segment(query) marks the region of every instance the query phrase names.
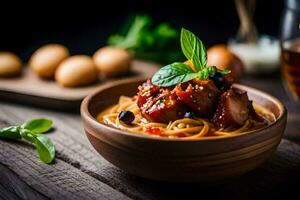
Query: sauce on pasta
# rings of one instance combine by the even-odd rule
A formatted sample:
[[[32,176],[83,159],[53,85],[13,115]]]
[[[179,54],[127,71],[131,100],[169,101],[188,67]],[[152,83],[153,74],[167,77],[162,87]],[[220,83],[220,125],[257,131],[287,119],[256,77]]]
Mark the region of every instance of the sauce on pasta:
[[[128,131],[132,133],[146,135],[157,137],[177,138],[188,139],[192,138],[213,137],[224,137],[234,135],[245,132],[261,128],[274,121],[275,121],[275,117],[273,113],[254,103],[253,102],[253,106],[256,112],[266,120],[265,122],[261,122],[251,119],[247,119],[243,125],[239,126],[234,125],[225,128],[221,128],[217,127],[207,119],[203,118],[183,118],[172,121],[168,123],[154,122],[149,121],[145,118],[143,116],[137,104],[137,96],[130,98],[131,97],[120,96],[118,104],[112,106],[108,108],[102,112],[96,117],[98,121],[105,124],[119,129]],[[132,112],[135,116],[135,118],[132,124],[128,125],[119,120],[118,116],[122,110],[127,110]]]

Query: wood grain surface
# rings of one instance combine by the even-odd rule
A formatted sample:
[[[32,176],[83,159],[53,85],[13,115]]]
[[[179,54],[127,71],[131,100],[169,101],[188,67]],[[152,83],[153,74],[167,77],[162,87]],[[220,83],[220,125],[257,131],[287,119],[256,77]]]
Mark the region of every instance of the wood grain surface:
[[[282,141],[277,150],[270,159],[258,168],[245,175],[228,180],[211,183],[179,184],[151,181],[126,174],[106,161],[92,148],[84,134],[78,113],[67,113],[21,105],[5,101],[0,101],[0,127],[9,124],[18,124],[30,119],[40,117],[53,118],[55,130],[47,134],[53,141],[57,150],[57,156],[54,165],[46,165],[40,162],[33,147],[27,143],[6,141],[0,140],[0,199],[7,199],[123,199],[185,199],[196,197],[209,196],[210,199],[222,199],[230,197],[232,199],[252,199],[265,196],[267,199],[285,197],[295,194],[299,196],[298,189],[300,178],[300,107],[288,98],[277,77],[256,79],[248,78],[244,83],[270,93],[284,101],[289,112],[287,128]]]

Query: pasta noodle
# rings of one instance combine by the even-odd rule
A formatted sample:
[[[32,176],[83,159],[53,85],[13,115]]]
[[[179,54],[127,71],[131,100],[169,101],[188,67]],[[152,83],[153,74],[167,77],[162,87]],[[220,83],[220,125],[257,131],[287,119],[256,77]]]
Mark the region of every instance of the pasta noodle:
[[[215,127],[208,119],[200,118],[184,118],[169,122],[169,124],[153,122],[149,122],[142,116],[134,98],[132,98],[121,96],[119,100],[119,103],[107,109],[99,114],[97,118],[98,121],[113,127],[124,130],[134,133],[138,134],[149,135],[160,137],[177,138],[188,139],[206,137],[225,137],[235,135],[244,132],[249,131],[263,127],[266,124],[264,123],[249,119],[240,127],[236,127],[232,126],[224,129]],[[118,117],[119,113],[124,110],[130,111],[136,116],[131,126],[124,123],[120,122]],[[254,104],[254,107],[256,111],[270,122],[274,121],[275,119],[274,115],[265,109],[258,105]]]

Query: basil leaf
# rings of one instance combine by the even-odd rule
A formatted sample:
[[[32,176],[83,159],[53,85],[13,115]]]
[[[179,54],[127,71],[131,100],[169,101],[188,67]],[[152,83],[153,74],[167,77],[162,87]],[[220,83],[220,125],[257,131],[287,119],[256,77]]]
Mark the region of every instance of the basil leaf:
[[[39,135],[32,135],[35,139],[34,138],[36,146],[36,147],[40,160],[47,164],[51,163],[54,159],[55,155],[55,147],[53,143],[52,143],[50,139],[43,135],[37,134]]]
[[[34,143],[35,143],[35,138],[33,136],[34,133],[32,133],[28,130],[26,129],[20,128],[20,133],[21,137],[29,142]]]
[[[205,80],[209,79],[209,77],[213,75],[217,70],[216,67],[205,67],[205,68],[198,72],[197,74],[198,74],[197,78],[199,78],[201,80]]]
[[[173,63],[171,64],[166,66],[162,68],[157,72],[156,72],[152,78],[152,82],[154,85],[166,87],[178,84],[179,83],[186,82],[193,79],[197,77],[197,73],[193,73],[195,72],[187,65],[183,63]]]
[[[182,27],[181,33],[181,37],[180,39],[182,51],[186,58],[192,62],[195,68],[195,70],[199,71],[206,67],[207,59],[207,54],[206,49],[201,40],[191,32],[183,28]]]
[[[219,70],[219,72],[223,75],[230,74],[231,72],[231,70]]]
[[[50,129],[52,125],[52,121],[48,119],[33,119],[33,120],[26,122],[20,127],[28,130],[32,133],[36,134],[43,133],[49,130]]]
[[[9,126],[11,127],[7,127],[0,129],[0,138],[5,139],[21,139],[21,136],[19,131],[19,127],[17,126]]]
[[[11,126],[4,128],[0,129],[0,139],[23,139],[31,143],[35,144],[39,157],[44,163],[48,164],[52,162],[55,156],[55,148],[53,144],[50,139],[45,136],[39,134],[37,133],[42,133],[47,131],[51,128],[52,124],[52,121],[47,119],[35,119],[28,122],[27,122],[20,126]]]

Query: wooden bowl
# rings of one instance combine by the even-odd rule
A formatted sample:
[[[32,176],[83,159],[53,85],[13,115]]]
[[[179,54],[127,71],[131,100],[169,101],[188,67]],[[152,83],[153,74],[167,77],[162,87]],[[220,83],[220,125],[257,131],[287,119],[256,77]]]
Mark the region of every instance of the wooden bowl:
[[[134,80],[120,81],[102,87],[96,92],[86,97],[82,103],[81,108],[81,115],[85,132],[93,147],[106,159],[113,164],[129,173],[142,177],[156,180],[178,182],[209,181],[243,174],[253,169],[265,161],[276,148],[282,137],[286,125],[287,113],[286,109],[279,100],[261,91],[242,85],[236,85],[236,87],[247,91],[250,99],[274,113],[276,117],[276,121],[267,127],[226,138],[205,138],[185,140],[153,137],[139,135],[116,129],[97,122],[96,118],[97,114],[108,106],[117,103],[120,95],[133,96],[137,91],[137,87],[141,84],[142,80]]]

